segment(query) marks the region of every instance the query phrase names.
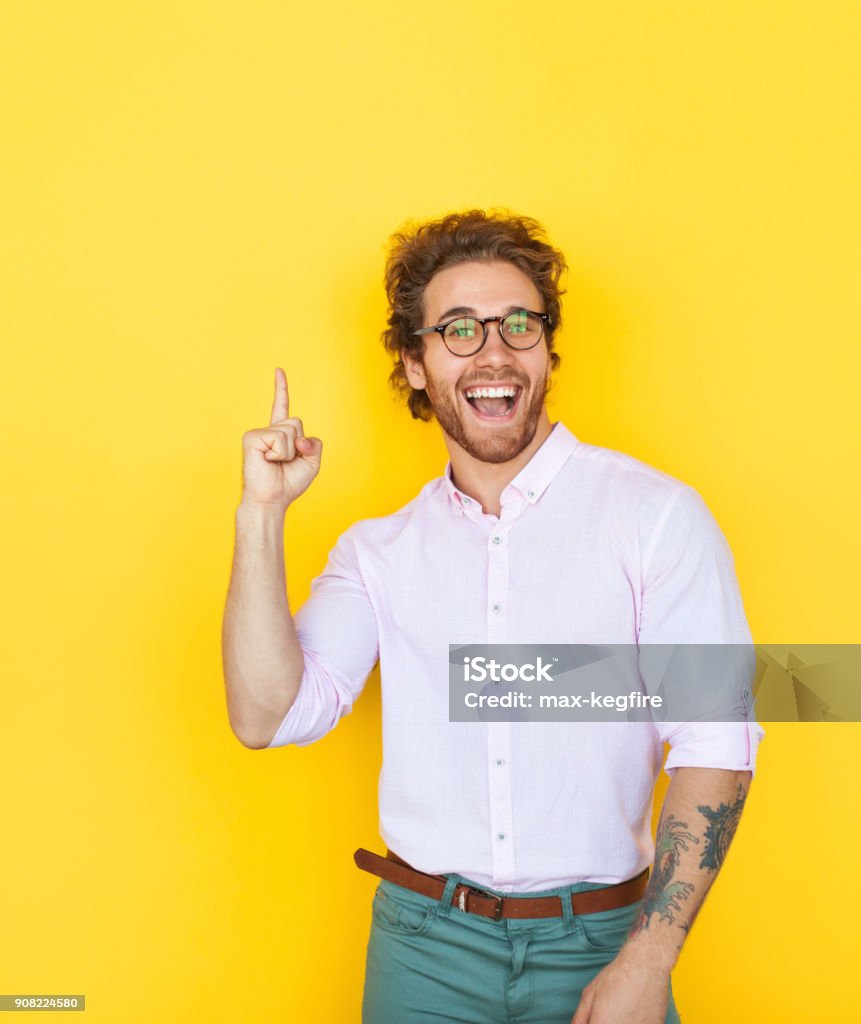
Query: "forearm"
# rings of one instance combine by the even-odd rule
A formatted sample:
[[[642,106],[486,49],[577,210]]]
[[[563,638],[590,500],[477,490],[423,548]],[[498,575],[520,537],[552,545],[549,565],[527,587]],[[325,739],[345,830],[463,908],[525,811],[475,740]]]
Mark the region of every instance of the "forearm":
[[[274,507],[241,503],[236,512],[236,537],[233,563],[223,622],[222,651],[229,720],[234,733],[247,747],[266,747],[295,700],[304,670],[304,658],[294,627],[287,599],[283,542],[284,512]]]
[[[737,826],[752,777],[750,772],[703,768],[679,767],[675,771],[666,794],[657,831],[655,861],[640,912],[622,951],[627,956],[642,957],[668,972],[672,969],[696,915],[721,866]]]

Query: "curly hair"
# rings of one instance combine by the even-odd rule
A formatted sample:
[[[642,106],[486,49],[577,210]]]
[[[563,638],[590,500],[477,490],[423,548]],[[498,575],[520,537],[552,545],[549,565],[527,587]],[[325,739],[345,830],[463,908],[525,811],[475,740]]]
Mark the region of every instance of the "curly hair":
[[[426,390],[413,389],[407,380],[402,354],[421,360],[424,353],[424,339],[412,333],[423,325],[423,292],[433,276],[442,269],[467,261],[506,261],[512,263],[531,279],[540,294],[550,318],[544,331],[552,371],[557,369],[561,358],[553,349],[553,338],[561,323],[561,296],[565,293],[559,286],[560,277],[567,268],[563,254],[546,242],[544,230],[536,220],[507,212],[476,210],[455,213],[420,225],[409,224],[391,236],[385,270],[385,286],[389,304],[387,328],[382,335],[383,344],[396,362],[388,380],[396,393],[404,395],[413,418],[428,421],[434,415]]]

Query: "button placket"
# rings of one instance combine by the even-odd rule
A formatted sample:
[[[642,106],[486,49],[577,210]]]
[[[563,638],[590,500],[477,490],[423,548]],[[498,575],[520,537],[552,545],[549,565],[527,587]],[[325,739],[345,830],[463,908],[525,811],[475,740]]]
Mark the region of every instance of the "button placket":
[[[515,850],[513,836],[513,814],[511,780],[511,722],[489,721],[487,727],[487,763],[489,791],[489,824],[493,885],[498,889],[515,881]],[[499,521],[493,524],[488,535],[487,550],[488,565],[487,622],[488,643],[499,643],[508,640],[508,622],[510,569],[508,535],[508,528]]]
[[[498,521],[491,529],[488,538],[488,629],[503,628],[507,617],[509,573],[509,556],[505,541],[507,532]]]
[[[487,728],[488,746],[489,824],[493,887],[500,888],[515,881],[515,852],[513,836],[512,775],[510,767],[511,722],[489,722]]]

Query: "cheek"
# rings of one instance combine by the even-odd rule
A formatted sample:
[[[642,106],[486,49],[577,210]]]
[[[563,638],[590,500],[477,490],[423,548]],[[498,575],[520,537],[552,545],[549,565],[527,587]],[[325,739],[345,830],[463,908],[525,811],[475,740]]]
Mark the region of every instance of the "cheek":
[[[444,400],[448,394],[449,388],[447,382],[431,375],[426,377],[425,386],[426,391],[436,399],[440,399]]]
[[[549,358],[545,357],[544,356],[536,367],[534,373],[536,380],[546,383],[549,379],[551,374],[551,366]]]
[[[448,394],[456,389],[461,378],[460,374],[453,374],[450,368],[445,368],[447,372],[431,365],[426,365],[422,378],[423,382],[422,387],[437,394]]]

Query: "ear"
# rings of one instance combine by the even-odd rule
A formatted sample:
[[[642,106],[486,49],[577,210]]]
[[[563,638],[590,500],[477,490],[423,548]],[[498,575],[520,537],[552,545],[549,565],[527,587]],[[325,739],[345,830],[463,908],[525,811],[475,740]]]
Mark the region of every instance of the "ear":
[[[426,378],[424,368],[422,362],[418,359],[408,354],[405,350],[401,350],[401,357],[408,382],[413,389],[418,390],[423,390],[426,386]]]

